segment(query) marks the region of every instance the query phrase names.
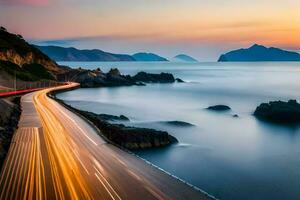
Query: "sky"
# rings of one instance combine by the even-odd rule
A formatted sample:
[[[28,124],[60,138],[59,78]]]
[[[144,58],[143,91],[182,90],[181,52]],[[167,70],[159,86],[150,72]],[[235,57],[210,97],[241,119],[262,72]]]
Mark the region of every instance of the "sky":
[[[32,43],[46,45],[71,46],[82,49],[100,49],[111,52],[120,53],[153,52],[169,58],[182,53],[188,54],[202,61],[215,61],[223,53],[229,50],[248,47],[255,43],[282,48],[300,52],[300,0],[168,0],[0,0],[0,25],[6,28],[11,32],[19,33]]]

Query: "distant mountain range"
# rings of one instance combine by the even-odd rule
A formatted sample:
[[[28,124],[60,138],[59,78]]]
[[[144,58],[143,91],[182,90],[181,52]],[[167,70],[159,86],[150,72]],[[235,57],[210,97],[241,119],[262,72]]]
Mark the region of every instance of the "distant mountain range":
[[[197,62],[199,61],[194,58],[188,55],[184,54],[180,54],[176,56],[172,59],[175,61],[184,62]]]
[[[260,45],[256,44],[246,49],[240,49],[232,51],[231,51],[220,56],[219,60],[217,61],[222,62],[250,62],[269,61],[300,61],[300,54],[296,52],[288,51],[277,48],[271,47],[270,48]]]
[[[67,48],[56,46],[35,46],[52,59],[56,61],[135,61],[135,60],[132,56],[128,55],[120,54],[115,54],[102,51],[97,49],[91,50],[81,50],[71,47],[72,48]]]
[[[56,61],[168,61],[167,59],[158,55],[151,53],[137,53],[133,55],[121,54],[117,54],[111,53],[96,49],[90,50],[83,50],[77,49],[72,47],[68,48],[56,46],[36,46],[37,48],[47,55],[52,59]]]

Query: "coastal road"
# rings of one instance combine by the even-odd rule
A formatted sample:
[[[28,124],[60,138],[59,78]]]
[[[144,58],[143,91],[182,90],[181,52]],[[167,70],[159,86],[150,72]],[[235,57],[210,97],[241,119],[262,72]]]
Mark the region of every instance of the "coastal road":
[[[144,161],[106,142],[99,136],[94,128],[81,118],[47,96],[50,91],[66,89],[79,86],[75,83],[67,85],[46,89],[25,95],[21,99],[22,112],[19,127],[14,136],[4,165],[2,169],[0,180],[0,199],[73,199],[110,199],[114,200],[127,199],[197,199],[212,199],[204,194],[148,164]]]

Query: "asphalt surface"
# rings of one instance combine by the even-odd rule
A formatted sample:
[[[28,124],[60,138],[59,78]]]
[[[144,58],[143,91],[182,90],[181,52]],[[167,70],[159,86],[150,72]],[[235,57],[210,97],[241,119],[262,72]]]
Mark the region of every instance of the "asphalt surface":
[[[114,200],[127,199],[139,199],[143,200],[150,199],[212,199],[204,194],[159,170],[140,159],[106,142],[99,136],[94,128],[81,118],[47,96],[51,90],[64,89],[77,86],[76,84],[71,84],[54,88],[46,89],[25,95],[21,101],[22,113],[18,129],[14,136],[4,165],[2,169],[0,180],[0,199],[94,199],[110,199]]]

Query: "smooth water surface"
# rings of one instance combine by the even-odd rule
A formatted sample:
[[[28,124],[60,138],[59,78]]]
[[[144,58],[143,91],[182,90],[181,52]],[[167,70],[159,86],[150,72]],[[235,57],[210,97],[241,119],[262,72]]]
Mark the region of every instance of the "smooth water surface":
[[[112,67],[117,67],[125,74],[134,74],[139,71],[156,72],[170,72],[187,82],[185,83],[163,84],[149,84],[145,86],[138,86],[111,88],[80,89],[60,94],[57,96],[75,107],[93,112],[128,116],[131,120],[130,125],[154,128],[167,131],[179,140],[179,144],[161,149],[137,151],[136,153],[162,168],[221,199],[300,199],[300,128],[294,127],[281,126],[258,121],[252,114],[259,103],[277,100],[300,99],[300,63],[194,63],[190,64],[180,63],[88,63],[61,63],[73,67],[94,68],[100,67],[104,71],[108,71]],[[229,106],[233,109],[228,112],[211,112],[204,108],[216,104],[224,104]],[[176,120],[192,123],[195,127],[175,127],[158,122]],[[234,119],[234,113],[240,116]]]

